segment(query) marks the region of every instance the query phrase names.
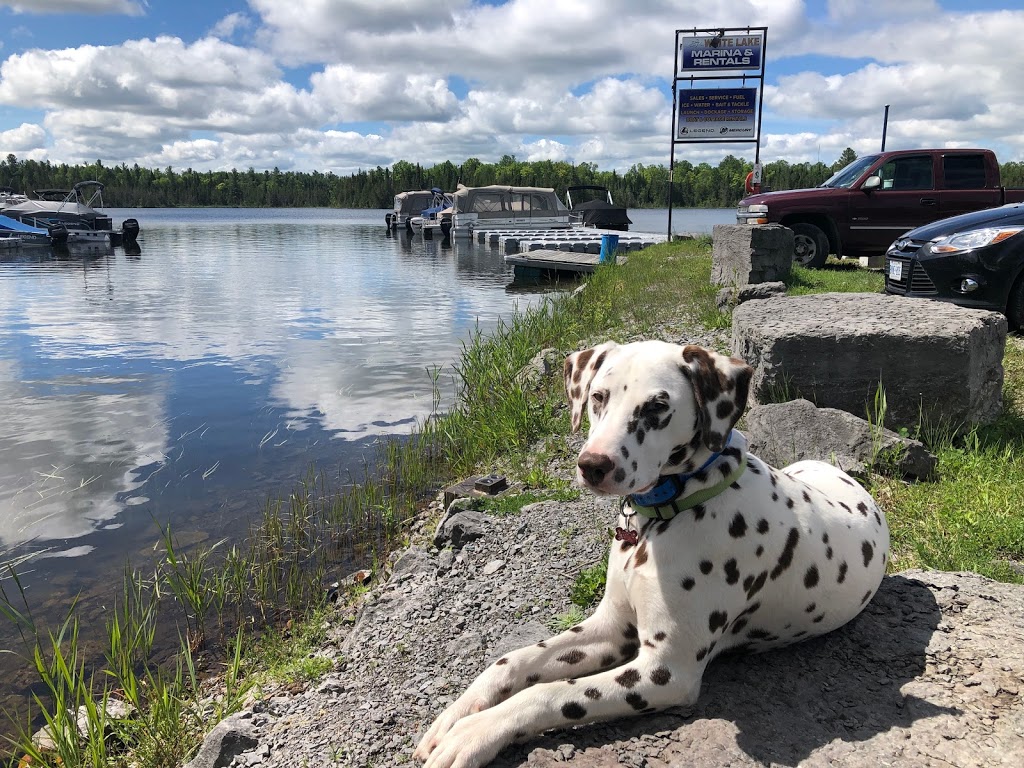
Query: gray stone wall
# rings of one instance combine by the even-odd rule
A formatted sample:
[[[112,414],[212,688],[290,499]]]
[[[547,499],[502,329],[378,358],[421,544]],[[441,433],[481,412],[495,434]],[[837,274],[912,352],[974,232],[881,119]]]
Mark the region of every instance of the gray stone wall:
[[[714,285],[737,287],[766,282],[785,280],[791,272],[794,250],[794,237],[792,231],[780,225],[716,225],[713,229],[712,270],[711,281]]]
[[[755,368],[751,389],[752,400],[763,403],[805,397],[819,406],[837,408],[861,417],[874,416],[873,403],[880,381],[885,390],[888,408],[884,424],[895,429],[923,424],[958,427],[992,422],[1002,411],[1003,358],[1007,328],[1005,317],[998,313],[966,309],[939,301],[873,294],[836,294],[785,297],[744,303],[734,310],[732,350]]]

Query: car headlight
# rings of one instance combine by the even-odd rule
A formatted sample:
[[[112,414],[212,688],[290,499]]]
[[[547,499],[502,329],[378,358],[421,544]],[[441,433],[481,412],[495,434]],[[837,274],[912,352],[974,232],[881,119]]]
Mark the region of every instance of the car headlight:
[[[958,233],[936,240],[930,244],[929,251],[934,254],[943,254],[958,253],[985,247],[998,243],[1024,231],[1024,225],[1015,227],[992,227],[962,233]]]
[[[740,208],[740,212],[743,212],[751,214],[768,214],[768,208],[767,204],[754,204]]]

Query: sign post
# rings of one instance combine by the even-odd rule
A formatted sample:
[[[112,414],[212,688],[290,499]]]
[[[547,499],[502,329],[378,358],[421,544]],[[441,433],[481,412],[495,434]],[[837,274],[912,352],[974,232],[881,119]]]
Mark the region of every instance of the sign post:
[[[767,27],[736,27],[686,30],[676,30],[673,87],[673,117],[669,181],[668,238],[672,238],[672,222],[675,150],[677,144],[692,143],[755,143],[754,183],[759,185],[761,180],[760,141]]]

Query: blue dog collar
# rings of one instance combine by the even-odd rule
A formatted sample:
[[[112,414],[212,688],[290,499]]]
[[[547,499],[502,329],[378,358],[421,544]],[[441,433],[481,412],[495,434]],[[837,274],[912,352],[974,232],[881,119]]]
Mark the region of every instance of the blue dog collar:
[[[720,451],[712,454],[702,466],[693,472],[661,476],[655,487],[649,491],[639,494],[631,494],[626,497],[630,502],[638,506],[651,507],[664,505],[674,500],[681,494],[686,482],[710,466],[720,457],[722,452]],[[726,448],[730,444],[733,433],[732,429],[726,439]]]
[[[644,493],[627,495],[624,499],[637,512],[645,516],[661,519],[669,519],[681,511],[702,503],[725,490],[743,474],[746,465],[741,461],[737,469],[721,482],[710,488],[706,488],[680,500],[682,494],[688,481],[709,467],[723,454],[719,451],[712,454],[702,466],[693,472],[662,476],[654,488]],[[731,430],[726,441],[726,448],[731,441],[733,432]],[[658,508],[669,507],[664,513]]]

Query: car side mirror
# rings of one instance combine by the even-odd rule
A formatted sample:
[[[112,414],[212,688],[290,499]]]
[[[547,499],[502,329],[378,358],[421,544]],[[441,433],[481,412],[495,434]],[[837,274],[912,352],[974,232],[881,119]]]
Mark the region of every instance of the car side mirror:
[[[861,186],[861,190],[868,192],[878,189],[881,185],[881,181],[880,177],[876,175],[872,175],[865,180]]]

